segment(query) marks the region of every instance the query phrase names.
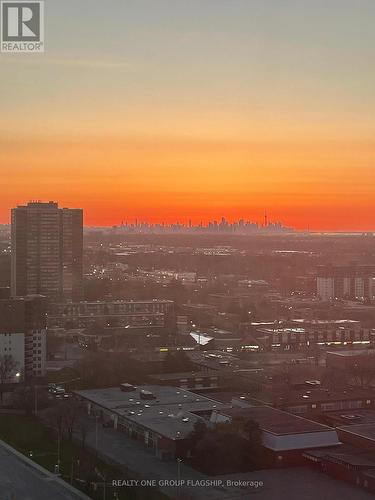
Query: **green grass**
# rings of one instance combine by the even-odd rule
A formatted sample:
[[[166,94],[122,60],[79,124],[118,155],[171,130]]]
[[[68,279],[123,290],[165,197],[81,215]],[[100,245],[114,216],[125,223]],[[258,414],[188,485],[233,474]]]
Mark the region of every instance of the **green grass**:
[[[38,419],[32,416],[14,415],[0,415],[0,439],[4,441],[48,470],[53,472],[57,459],[57,443],[54,438]],[[89,464],[92,468],[96,467],[107,479],[107,483],[114,479],[127,479],[124,473],[117,468],[97,459],[94,455],[69,441],[63,440],[60,447],[60,472],[63,478],[70,482],[72,462],[76,464],[78,457],[82,464]],[[155,490],[147,489],[133,489],[123,488],[119,490],[119,499],[133,500],[162,500],[166,499],[165,495]],[[85,485],[76,482],[72,483],[93,498],[102,498],[102,492],[100,488],[96,493],[86,490]],[[113,492],[108,494],[107,498],[113,498]],[[32,451],[32,457],[29,456]]]
[[[2,415],[0,418],[0,438],[8,443],[22,453],[28,456],[31,450],[33,453],[33,459],[52,472],[54,467],[57,462],[57,446],[49,435],[45,428],[41,425],[39,421],[33,417],[16,415]],[[72,450],[66,446],[62,446],[61,455],[63,467],[70,461]]]

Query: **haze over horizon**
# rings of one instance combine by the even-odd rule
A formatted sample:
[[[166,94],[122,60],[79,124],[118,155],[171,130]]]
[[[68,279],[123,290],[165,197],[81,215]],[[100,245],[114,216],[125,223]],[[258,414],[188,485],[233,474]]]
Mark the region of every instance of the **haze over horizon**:
[[[106,0],[81,0],[79,10],[74,0],[47,0],[45,9],[46,53],[37,55],[1,54],[0,183],[3,189],[0,205],[0,223],[8,223],[10,208],[33,199],[56,200],[61,206],[83,207],[87,225],[110,225],[137,219],[152,222],[186,222],[225,218],[261,221],[266,207],[271,219],[299,229],[358,231],[374,230],[375,160],[375,75],[373,63],[375,54],[374,7],[373,0],[315,0],[262,1],[256,0]]]

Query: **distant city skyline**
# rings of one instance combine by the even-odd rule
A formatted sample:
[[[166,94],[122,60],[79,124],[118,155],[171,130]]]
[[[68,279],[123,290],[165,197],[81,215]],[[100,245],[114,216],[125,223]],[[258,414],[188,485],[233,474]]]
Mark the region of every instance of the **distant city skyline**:
[[[194,232],[217,233],[226,233],[249,234],[255,233],[261,231],[279,232],[290,231],[294,231],[293,228],[284,226],[280,221],[270,221],[266,212],[262,224],[252,220],[248,220],[242,219],[229,221],[223,216],[218,220],[202,221],[196,225],[191,219],[187,222],[179,221],[168,223],[164,222],[156,223],[152,223],[145,221],[140,221],[137,219],[134,221],[122,221],[120,225],[110,226],[115,230],[126,232],[144,233],[145,232]]]
[[[375,233],[375,228],[368,227],[364,229],[356,228],[351,230],[337,228],[336,230],[329,229],[317,229],[312,227],[307,223],[305,227],[294,226],[286,223],[286,219],[282,217],[279,219],[274,218],[266,211],[261,215],[257,212],[257,217],[245,216],[236,217],[216,216],[211,219],[196,216],[195,219],[191,218],[186,219],[176,218],[169,220],[163,220],[152,218],[142,218],[136,215],[135,218],[122,217],[116,214],[114,216],[115,222],[106,224],[90,224],[85,221],[85,214],[83,209],[78,207],[79,203],[74,209],[82,211],[83,217],[83,228],[102,228],[122,230],[124,232],[166,232],[170,230],[173,232],[198,232],[250,234],[256,232],[266,231],[281,232],[294,232],[298,231],[305,232],[340,233]],[[55,203],[61,206],[66,206],[58,200],[50,201],[33,198],[18,205]],[[0,221],[0,227],[6,228],[11,226],[11,220],[6,221]],[[16,207],[11,207],[10,216],[12,211]]]
[[[215,230],[226,232],[245,230],[243,232],[250,232],[260,230],[290,230],[295,231],[293,227],[285,226],[282,221],[272,219],[265,209],[261,220],[247,217],[234,218],[230,219],[222,215],[213,219],[206,219],[201,218],[199,222],[195,221],[191,218],[187,220],[178,220],[166,221],[160,220],[154,221],[145,219],[141,219],[137,217],[133,220],[123,217],[119,223],[102,226],[102,227],[115,228],[125,230],[140,229],[171,229],[176,230],[189,229],[194,230],[198,229],[215,232]],[[33,199],[16,208],[37,207],[57,207],[61,205],[58,200],[45,200]],[[64,208],[64,210],[77,211],[81,212],[83,221],[85,212],[77,206],[73,209]],[[15,212],[16,207],[11,208],[11,215]],[[97,227],[91,225],[87,227]]]
[[[244,228],[247,231],[266,229],[278,229],[285,230],[287,229],[295,231],[293,227],[285,226],[282,221],[274,220],[265,212],[262,220],[258,220],[242,217],[238,219],[229,219],[224,216],[206,220],[202,219],[198,222],[191,219],[185,220],[163,221],[153,221],[141,219],[137,217],[133,220],[124,218],[116,224],[105,225],[103,226],[87,225],[87,227],[98,227],[117,228],[125,230],[148,228],[158,228],[163,229],[172,228],[178,230],[178,228],[193,229],[200,229],[216,231],[214,229],[233,230]],[[31,203],[46,203],[42,199]],[[10,223],[0,223],[0,225],[10,225]],[[49,202],[53,204],[58,202]]]

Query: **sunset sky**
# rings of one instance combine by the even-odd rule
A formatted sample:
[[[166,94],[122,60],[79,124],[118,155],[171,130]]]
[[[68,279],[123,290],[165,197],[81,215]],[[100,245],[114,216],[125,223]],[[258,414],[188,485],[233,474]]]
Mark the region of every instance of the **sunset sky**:
[[[10,207],[35,199],[59,201],[61,206],[84,207],[86,225],[111,225],[127,220],[198,222],[223,216],[261,221],[266,207],[270,218],[296,227],[323,230],[375,230],[375,0],[45,0],[46,53],[42,54],[0,54],[0,223],[8,223]]]

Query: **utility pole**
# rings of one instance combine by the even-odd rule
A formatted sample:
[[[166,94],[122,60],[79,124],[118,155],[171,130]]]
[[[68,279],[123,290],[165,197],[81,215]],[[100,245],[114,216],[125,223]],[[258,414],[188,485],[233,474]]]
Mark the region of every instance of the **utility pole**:
[[[35,416],[37,416],[38,408],[38,387],[35,383],[34,388],[34,412]]]
[[[96,455],[98,455],[98,418],[99,418],[97,414],[95,417],[95,447]]]
[[[177,480],[178,494],[178,498],[180,498],[181,488],[180,484],[181,476],[181,464],[182,460],[181,458],[177,458]]]
[[[58,475],[60,472],[60,432],[58,429],[58,433],[57,450],[57,461]]]

